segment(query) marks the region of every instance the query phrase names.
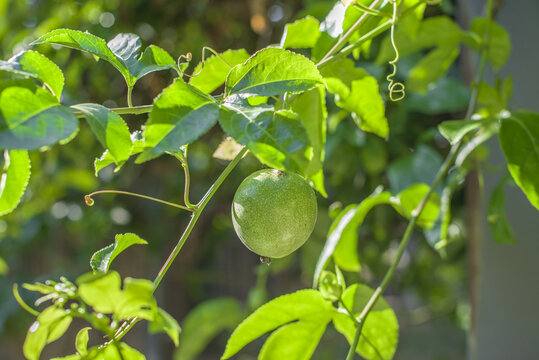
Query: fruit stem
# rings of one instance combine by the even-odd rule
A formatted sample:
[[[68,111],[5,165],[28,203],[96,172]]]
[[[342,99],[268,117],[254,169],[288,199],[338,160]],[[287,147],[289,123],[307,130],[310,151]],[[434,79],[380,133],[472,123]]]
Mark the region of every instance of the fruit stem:
[[[96,191],[84,196],[85,201],[88,206],[93,206],[94,202],[92,196],[99,194],[119,194],[126,195],[143,198],[149,200],[161,203],[167,205],[185,210],[192,212],[194,211],[192,208],[177,204],[159,199],[148,196],[130,192],[113,190],[99,190],[101,191]]]
[[[248,150],[245,146],[227,166],[215,181],[200,201],[194,210],[190,220],[184,232],[167,259],[153,282],[154,288],[154,293],[157,288],[186,241],[205,207],[223,182],[247,152]],[[123,337],[139,320],[137,316],[124,322],[111,341],[117,341]]]

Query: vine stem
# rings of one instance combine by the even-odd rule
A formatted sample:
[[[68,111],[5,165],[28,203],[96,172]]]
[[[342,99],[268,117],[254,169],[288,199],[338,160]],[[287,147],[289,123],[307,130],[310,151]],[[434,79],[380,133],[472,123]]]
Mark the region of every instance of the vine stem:
[[[410,239],[415,225],[424,208],[430,197],[442,180],[447,174],[456,157],[463,140],[461,140],[452,146],[428,192],[414,211],[402,238],[395,256],[381,283],[377,288],[358,317],[356,318],[357,324],[356,330],[353,341],[349,350],[346,360],[352,360],[355,354],[355,350],[358,344],[364,322],[369,313],[392,279],[406,247]],[[487,22],[480,54],[480,58],[477,75],[472,86],[472,92],[469,104],[466,112],[465,119],[469,120],[475,111],[477,104],[479,85],[483,77],[487,59],[488,42],[490,38],[490,26],[492,19],[493,0],[487,0]]]
[[[190,220],[184,232],[173,249],[157,275],[153,282],[154,290],[158,287],[171,265],[185,243],[198,220],[205,207],[218,189],[231,172],[247,152],[248,150],[245,146],[227,166],[211,186],[202,198],[196,205]],[[114,337],[111,341],[116,341],[122,338],[135,324],[139,319],[136,317],[125,322],[118,330]]]
[[[88,206],[92,206],[94,201],[93,202],[92,196],[99,194],[118,194],[127,195],[131,196],[138,197],[168,205],[174,207],[193,212],[193,209],[187,206],[185,206],[166,201],[152,197],[135,193],[123,191],[113,190],[100,190],[91,193],[85,196],[85,201]]]
[[[370,13],[364,12],[360,17],[348,30],[335,44],[324,56],[319,62],[316,66],[319,66],[326,61],[326,59],[341,49],[351,36],[365,20]],[[370,9],[374,9],[378,4],[382,0],[375,0],[367,7]]]
[[[127,103],[129,108],[131,108],[133,107],[132,100],[132,92],[133,88],[132,86],[128,86],[127,93]]]

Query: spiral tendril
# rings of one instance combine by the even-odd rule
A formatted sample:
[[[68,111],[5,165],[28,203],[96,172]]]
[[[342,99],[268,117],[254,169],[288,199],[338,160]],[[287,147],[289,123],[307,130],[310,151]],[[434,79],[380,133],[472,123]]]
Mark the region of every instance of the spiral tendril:
[[[399,52],[397,46],[395,42],[395,29],[397,13],[397,0],[388,0],[393,6],[393,11],[390,36],[391,43],[395,53],[395,58],[388,63],[393,66],[393,72],[386,77],[388,82],[389,98],[393,101],[397,101],[402,100],[405,96],[405,85],[401,82],[395,81],[394,77],[396,76],[397,72],[397,63],[400,58]]]
[[[192,59],[192,54],[193,53],[189,52],[184,55],[179,55],[177,62],[178,67],[183,75],[192,78],[197,76],[203,71],[205,63],[205,55],[206,51],[209,51],[231,68],[234,67],[228,63],[220,54],[210,47],[205,46],[202,48],[201,65],[201,69],[197,73],[189,75],[184,73],[181,69],[181,64],[188,64]],[[186,62],[182,62],[183,59]]]

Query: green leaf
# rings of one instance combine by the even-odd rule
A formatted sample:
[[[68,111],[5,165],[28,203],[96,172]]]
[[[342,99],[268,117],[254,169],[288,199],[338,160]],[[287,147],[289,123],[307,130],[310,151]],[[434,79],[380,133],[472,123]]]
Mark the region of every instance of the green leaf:
[[[82,329],[77,333],[77,334],[75,342],[75,346],[78,354],[81,355],[85,355],[87,352],[87,347],[89,339],[88,331],[92,329],[91,327],[86,327]]]
[[[201,91],[209,94],[224,84],[225,81],[228,74],[233,67],[246,61],[250,57],[246,50],[241,49],[239,50],[228,50],[218,55],[220,56],[213,55],[197,65],[193,72],[193,74],[188,83]]]
[[[470,97],[470,90],[461,81],[448,77],[444,77],[437,82],[430,84],[425,94],[421,94],[416,92],[411,92],[407,93],[406,103],[409,111],[418,112],[422,114],[433,115],[458,112],[466,108]]]
[[[140,38],[134,34],[119,34],[107,44],[103,39],[94,35],[84,32],[67,29],[56,29],[42,36],[32,44],[52,43],[87,52],[112,64],[115,68],[121,72],[125,79],[128,87],[132,88],[138,79],[151,72],[168,69],[173,69],[179,72],[175,61],[166,51],[156,46],[150,45],[139,58],[137,58],[141,47]]]
[[[0,276],[6,275],[9,271],[9,268],[7,263],[1,256],[0,259]]]
[[[67,330],[72,320],[72,318],[66,314],[66,310],[62,308],[53,305],[43,310],[29,329],[23,346],[23,350],[25,357],[29,360],[38,360],[42,351],[44,346],[60,338]]]
[[[92,131],[103,146],[108,149],[111,155],[114,159],[115,163],[120,164],[124,162],[130,157],[133,146],[130,133],[126,123],[119,115],[100,105],[96,104],[79,104],[72,107],[82,112],[86,118]]]
[[[259,308],[241,323],[235,330],[229,339],[227,343],[225,351],[221,359],[229,359],[246,345],[264,334],[281,326],[297,320],[302,320],[319,319],[319,323],[323,322],[328,315],[331,318],[335,310],[329,301],[325,300],[319,292],[315,290],[307,289],[298,291],[294,293],[281,296],[265,304]]]
[[[305,172],[306,178],[312,183],[313,187],[325,197],[327,197],[324,185],[323,164],[325,153],[327,112],[325,98],[325,89],[321,85],[302,94],[293,97],[290,103],[290,109],[298,114],[306,130],[313,149],[313,153],[312,158]]]
[[[120,342],[114,342],[104,346],[100,346],[92,347],[88,352],[86,356],[80,358],[78,357],[67,357],[66,360],[78,360],[76,359],[87,360],[85,359],[92,360],[145,360],[146,358],[142,353],[124,343]]]
[[[96,158],[94,162],[95,174],[97,176],[100,170],[107,166],[115,163],[115,159],[107,148],[100,158]],[[144,141],[141,131],[136,131],[131,134],[132,143],[132,147],[130,152],[130,156],[134,155],[139,154],[145,150],[144,145]],[[118,172],[122,167],[126,161],[119,162],[113,172]]]
[[[344,290],[335,274],[329,271],[323,270],[320,276],[319,286],[318,287],[320,292],[324,298],[333,302],[339,300]]]
[[[379,92],[378,83],[374,77],[370,76],[366,76],[359,80],[354,80],[352,83],[350,96],[346,99],[336,104],[353,113],[356,124],[364,131],[372,133],[382,138],[387,139],[389,132],[388,120],[385,116],[385,112],[384,103]]]
[[[380,186],[368,197],[359,204],[350,205],[343,210],[333,222],[328,233],[326,242],[316,265],[313,280],[313,287],[317,287],[320,276],[333,254],[335,261],[341,268],[351,271],[359,271],[360,267],[359,260],[357,256],[357,230],[370,210],[377,205],[386,204],[390,204],[390,192],[383,191]]]
[[[126,67],[122,63],[110,49],[102,38],[98,37],[87,32],[83,32],[69,29],[56,29],[42,36],[31,44],[34,45],[48,43],[65,46],[74,49],[87,52],[109,62],[121,72],[127,80],[128,76]]]
[[[408,89],[419,92],[424,93],[427,91],[429,85],[440,79],[447,71],[459,55],[459,42],[447,43],[441,45],[422,58],[409,72],[406,84]]]
[[[395,353],[398,342],[398,323],[395,313],[381,296],[363,323],[362,335],[357,346],[356,352],[368,360],[381,360],[392,359]],[[365,285],[359,284],[353,284],[347,289],[343,295],[343,302],[347,309],[351,309],[355,316],[362,310],[374,292],[374,291]],[[339,312],[334,316],[333,321],[336,329],[345,336],[351,345],[355,333],[356,323],[349,316]]]
[[[122,295],[120,290],[121,282],[120,276],[116,271],[111,271],[103,275],[95,276],[84,275],[76,281],[79,283],[79,295],[85,303],[93,307],[95,311],[108,314],[115,312],[118,302]]]
[[[127,277],[124,281],[124,289],[120,298],[116,300],[116,306],[114,312],[119,319],[126,319],[134,317],[138,317],[154,321],[154,316],[150,309],[150,308],[156,304],[153,296],[154,287],[152,281],[145,279],[136,279]]]
[[[322,82],[322,78],[315,64],[307,58],[302,55],[282,49],[274,48],[268,48],[259,51],[249,58],[244,64],[235,66],[228,75],[225,86],[225,97],[240,93],[242,97],[257,96],[269,96],[282,94],[286,92],[293,93],[303,92]]]
[[[421,144],[417,148],[412,154],[399,158],[389,166],[388,173],[388,178],[392,192],[396,193],[404,190],[414,184],[422,182],[427,183],[432,183],[436,176],[438,170],[442,164],[442,158],[438,153],[428,146]]]
[[[492,64],[495,69],[500,69],[506,62],[511,52],[511,43],[509,34],[506,30],[493,20],[491,20],[490,29],[490,38],[488,43],[487,56],[488,61]],[[474,33],[478,35],[480,39],[484,39],[484,34],[486,30],[488,19],[481,17],[473,19],[469,29]],[[480,51],[482,45],[472,43],[477,51]]]
[[[481,127],[485,124],[485,118],[480,120],[455,120],[445,121],[438,125],[438,128],[442,136],[448,140],[451,145],[455,144],[462,140],[463,137],[469,133]]]
[[[321,73],[330,92],[339,95],[341,99],[347,98],[350,94],[350,90],[353,81],[361,79],[370,74],[367,71],[361,68],[357,67],[352,59],[343,57],[332,62],[322,68]]]
[[[488,222],[494,239],[497,243],[504,244],[512,244],[516,242],[513,232],[506,216],[505,205],[505,185],[512,180],[508,175],[503,178],[492,192],[488,206]]]
[[[150,333],[155,333],[166,332],[173,342],[176,347],[178,346],[179,342],[179,336],[181,329],[177,321],[169,314],[164,310],[160,308],[157,308],[157,312],[154,316],[154,318],[149,324],[148,328]]]
[[[141,163],[152,159],[168,151],[175,151],[181,146],[188,144],[195,140],[210,129],[216,123],[219,113],[219,107],[211,97],[202,93],[192,86],[184,82],[181,78],[177,78],[172,85],[165,89],[155,100],[147,122],[144,129],[145,146],[147,149],[137,158],[136,163]]]
[[[183,322],[183,331],[180,338],[180,345],[174,356],[174,360],[195,360],[215,336],[222,331],[227,330],[231,330],[239,324],[244,316],[240,305],[237,300],[230,298],[216,298],[202,303],[193,309],[186,317]]]
[[[320,24],[318,20],[312,16],[308,16],[293,23],[285,25],[284,32],[281,39],[280,48],[311,48],[315,46],[320,36],[320,29],[319,31]]]
[[[4,90],[0,96],[0,109],[2,113],[0,117],[0,144],[3,149],[22,149],[31,150],[56,143],[72,136],[78,128],[78,120],[70,109],[59,104],[57,100],[46,90],[38,88],[33,92],[28,89],[20,87],[11,87]]]
[[[532,205],[539,209],[539,167],[539,114],[529,111],[521,110],[502,120],[499,135],[500,144],[506,158],[509,170],[513,178],[517,184],[525,194]]]
[[[126,70],[126,80],[128,87],[133,87],[137,80],[152,72],[169,69],[173,69],[177,70],[177,65],[173,58],[163,49],[154,45],[147,47],[141,56],[137,59],[141,46],[140,37],[137,34],[121,33],[108,42],[107,46],[122,64]]]
[[[402,215],[409,219],[411,218],[415,210],[428,192],[430,188],[427,184],[414,184],[390,199],[394,208]],[[438,218],[440,211],[440,196],[436,193],[432,193],[421,214],[417,220],[417,224],[428,229],[432,228],[432,227]]]
[[[219,122],[224,131],[234,138],[237,142],[248,147],[261,162],[276,169],[297,171],[304,174],[309,165],[309,160],[310,145],[308,135],[301,121],[295,113],[287,110],[274,111],[273,107],[267,105],[252,107],[239,103],[227,103],[223,104],[222,110],[219,118]]]
[[[259,354],[258,359],[263,360],[285,359],[290,360],[306,360],[310,359],[316,348],[331,318],[330,316],[325,316],[302,320],[284,325],[272,333],[265,342]]]
[[[3,172],[0,177],[0,216],[7,214],[14,210],[20,201],[29,181],[31,165],[29,156],[27,151],[21,150],[12,150],[10,151],[4,150],[4,167]]]
[[[59,100],[64,86],[64,77],[61,71],[56,64],[40,53],[33,51],[25,51],[16,55],[7,61],[0,61],[0,71],[5,71],[28,77],[35,78],[39,80],[48,87],[54,96]]]
[[[115,242],[112,244],[94,253],[90,261],[90,264],[94,272],[99,272],[104,273],[108,272],[110,265],[115,258],[122,252],[132,245],[139,244],[147,244],[147,242],[139,237],[135,234],[131,233],[124,234],[117,234],[115,237]]]

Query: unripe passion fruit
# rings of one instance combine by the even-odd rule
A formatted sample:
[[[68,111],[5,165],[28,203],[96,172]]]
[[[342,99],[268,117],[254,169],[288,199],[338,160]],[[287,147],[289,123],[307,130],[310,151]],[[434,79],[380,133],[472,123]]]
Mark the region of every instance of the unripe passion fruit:
[[[232,206],[232,218],[235,231],[243,243],[253,252],[263,257],[280,258],[288,255],[303,245],[313,231],[317,215],[317,206],[316,197],[312,188],[302,177],[294,173],[281,171],[273,169],[265,169],[253,173],[242,182],[235,193]]]

